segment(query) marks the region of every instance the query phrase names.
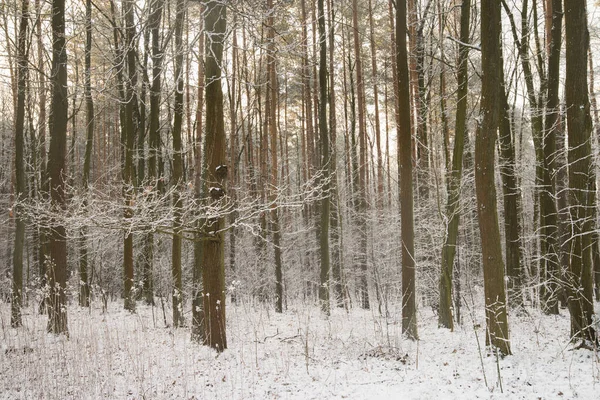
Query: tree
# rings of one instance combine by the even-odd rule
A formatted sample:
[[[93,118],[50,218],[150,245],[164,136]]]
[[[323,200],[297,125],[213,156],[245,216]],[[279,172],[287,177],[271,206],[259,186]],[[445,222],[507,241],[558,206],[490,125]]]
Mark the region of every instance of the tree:
[[[458,67],[457,75],[458,83],[454,145],[451,168],[447,184],[448,198],[446,215],[449,220],[447,225],[445,239],[442,251],[442,264],[440,278],[440,296],[438,320],[439,325],[453,330],[454,326],[454,321],[452,313],[453,270],[456,251],[460,213],[460,194],[465,138],[468,133],[466,126],[468,82],[468,66],[469,40],[470,12],[471,4],[470,0],[463,0],[461,7],[460,28],[460,42],[466,45],[460,45],[457,63]]]
[[[482,97],[480,105],[481,122],[477,126],[475,149],[475,169],[477,208],[479,220],[483,265],[486,317],[486,342],[496,348],[504,355],[511,354],[504,282],[504,267],[498,221],[494,176],[495,164],[495,146],[502,105],[502,65],[500,36],[501,32],[501,4],[494,0],[482,0],[481,6],[482,68]]]
[[[121,125],[122,132],[121,136],[123,156],[123,189],[125,206],[123,215],[126,222],[133,217],[134,209],[133,205],[134,191],[134,146],[137,128],[136,121],[138,103],[136,91],[137,85],[136,40],[136,27],[134,23],[134,0],[123,0],[123,6],[125,25],[127,79],[124,79],[123,100],[125,104],[121,112],[122,116]],[[134,263],[133,234],[130,229],[124,232],[123,247],[123,262],[124,308],[129,311],[135,311],[135,299],[133,295]],[[118,46],[115,39],[115,46]]]
[[[413,187],[412,156],[412,144],[409,91],[408,56],[406,47],[407,25],[406,2],[398,2],[396,10],[396,49],[397,65],[399,121],[398,128],[398,159],[401,224],[402,272],[402,332],[412,339],[418,339],[416,314],[416,297],[414,245]]]
[[[94,102],[91,91],[91,59],[92,37],[92,5],[91,0],[86,0],[86,13],[85,26],[86,34],[85,53],[84,94],[86,105],[86,140],[85,155],[82,182],[82,189],[86,194],[88,190],[90,173],[91,172],[92,152],[94,136],[95,119],[94,114]],[[80,248],[79,271],[80,284],[79,291],[79,305],[83,307],[89,307],[90,303],[90,291],[88,277],[88,255],[87,228],[82,228],[80,235]],[[87,205],[87,198],[84,203]]]
[[[65,181],[66,177],[66,155],[68,111],[67,82],[67,59],[65,29],[65,0],[52,0],[52,19],[51,24],[53,33],[52,56],[52,69],[51,76],[52,90],[50,120],[50,145],[48,157],[48,168],[50,196],[53,211],[59,213],[63,211],[66,205]],[[67,278],[67,248],[66,227],[56,219],[52,224],[49,237],[49,261],[47,273],[48,291],[47,305],[49,316],[47,329],[51,333],[68,335],[66,286]]]
[[[589,35],[587,27],[586,4],[584,0],[571,0],[564,3],[566,54],[565,96],[567,113],[569,181],[569,201],[572,233],[570,239],[571,257],[568,275],[569,307],[571,315],[571,339],[595,343],[597,338],[593,325],[594,306],[593,300],[592,250],[591,245],[594,222],[591,218],[595,194],[591,189],[595,186],[592,180],[591,132],[592,125],[587,87],[587,49],[589,45]]]
[[[181,255],[182,251],[182,217],[183,201],[181,197],[183,173],[184,167],[183,163],[182,126],[184,109],[183,108],[183,91],[184,87],[183,74],[183,59],[184,55],[183,40],[183,27],[186,10],[186,4],[184,0],[178,0],[176,4],[175,39],[176,54],[175,59],[175,70],[176,88],[174,98],[174,123],[172,133],[173,151],[172,183],[175,188],[172,199],[174,211],[172,245],[172,268],[173,290],[172,294],[173,308],[173,327],[183,326],[183,293]]]
[[[544,306],[547,313],[558,314],[558,296],[559,292],[558,285],[560,279],[559,240],[559,228],[558,213],[555,200],[557,190],[556,177],[556,144],[559,128],[559,114],[560,100],[559,96],[560,74],[560,57],[562,38],[562,0],[547,0],[546,11],[551,18],[550,30],[546,32],[549,46],[548,53],[547,84],[547,91],[545,115],[545,131],[543,139],[543,149],[545,164],[544,177],[544,188],[542,200],[542,208],[548,211],[545,216],[545,221],[544,225],[548,231],[546,236],[550,239],[548,245],[549,259],[546,263],[544,280],[547,287]]]
[[[329,289],[330,259],[329,238],[331,195],[330,187],[331,171],[329,136],[327,117],[328,90],[327,79],[327,41],[325,29],[325,23],[324,0],[318,0],[318,6],[319,72],[319,128],[321,151],[321,166],[323,185],[323,189],[325,193],[321,203],[320,228],[319,236],[320,242],[320,277],[319,298],[321,302],[321,309],[328,316],[330,312]]]
[[[269,10],[269,15],[267,19],[267,81],[268,81],[265,105],[266,113],[265,120],[268,132],[262,133],[269,136],[270,144],[270,160],[271,164],[270,179],[270,183],[271,189],[269,194],[271,207],[270,216],[270,225],[273,236],[273,240],[275,264],[275,306],[276,312],[282,313],[283,309],[283,272],[281,250],[281,229],[279,221],[279,214],[276,201],[278,181],[278,166],[277,145],[278,141],[277,114],[278,90],[276,68],[276,58],[274,16],[273,0],[267,0],[267,6]]]
[[[203,271],[202,266],[203,258],[202,225],[204,221],[201,219],[197,224],[197,229],[194,235],[193,251],[194,259],[192,278],[192,340],[199,343],[205,341],[204,330],[204,320],[202,278]],[[204,45],[205,31],[202,19],[200,20],[201,28],[198,43],[198,94],[196,116],[196,133],[194,151],[195,151],[194,168],[194,198],[198,203],[202,203],[202,198],[204,187],[202,182],[203,174],[203,168],[201,152],[201,145],[203,125],[204,90]],[[202,2],[199,9],[203,12],[204,8]]]
[[[354,51],[356,74],[356,89],[357,95],[359,148],[358,173],[357,187],[355,188],[357,197],[356,206],[357,219],[356,224],[358,231],[358,253],[359,283],[358,291],[360,304],[363,309],[369,309],[370,307],[367,277],[367,246],[368,242],[367,221],[367,209],[368,205],[367,198],[367,178],[368,174],[366,118],[365,81],[364,83],[360,41],[360,37],[358,19],[358,4],[357,0],[353,0],[352,5],[352,22]]]
[[[21,311],[23,286],[23,251],[25,235],[25,218],[22,211],[22,203],[25,199],[26,189],[25,176],[24,131],[25,101],[28,72],[27,62],[28,52],[26,43],[27,39],[29,12],[29,0],[22,0],[17,49],[17,100],[15,114],[15,218],[16,225],[13,258],[12,285],[11,314],[11,327],[18,327],[22,325]]]
[[[152,188],[150,196],[156,196],[161,188],[160,180],[158,174],[158,166],[160,150],[160,117],[161,81],[163,53],[160,41],[161,40],[160,29],[164,3],[163,0],[153,0],[150,5],[149,27],[151,36],[152,79],[150,90],[150,123],[148,139],[148,179]],[[145,250],[145,257],[142,269],[142,295],[147,304],[154,304],[153,286],[154,233],[150,231],[146,235]]]
[[[226,5],[220,0],[207,0],[205,4],[206,9],[204,24],[209,42],[206,47],[205,62],[206,108],[206,133],[204,153],[204,192],[212,206],[219,206],[219,201],[225,197],[225,180],[227,176],[227,168],[225,160],[226,146],[223,105],[223,95],[221,85],[221,68],[226,29]],[[227,348],[226,331],[225,279],[224,256],[224,220],[221,215],[207,220],[203,238],[202,262],[204,326],[204,342],[218,351],[222,351]]]

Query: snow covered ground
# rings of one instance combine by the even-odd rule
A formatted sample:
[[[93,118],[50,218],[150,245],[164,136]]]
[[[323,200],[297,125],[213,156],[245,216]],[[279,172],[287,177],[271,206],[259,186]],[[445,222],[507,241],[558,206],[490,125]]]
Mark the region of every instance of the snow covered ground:
[[[513,356],[500,359],[484,350],[484,322],[482,313],[470,316],[465,308],[465,324],[452,333],[437,328],[437,317],[428,309],[419,310],[420,341],[412,342],[400,336],[399,307],[391,317],[385,318],[371,311],[337,309],[329,319],[324,318],[316,307],[295,304],[281,316],[264,307],[244,304],[228,307],[228,350],[220,354],[191,342],[189,329],[173,329],[165,326],[161,308],[151,308],[139,305],[136,315],[123,312],[120,304],[112,303],[104,315],[99,307],[86,310],[72,305],[69,310],[70,340],[45,334],[46,317],[37,315],[32,307],[27,308],[23,328],[10,329],[10,305],[1,304],[0,399],[11,399],[345,399],[600,399],[600,354],[587,350],[574,350],[568,342],[569,318],[565,310],[560,317],[545,316],[535,311],[523,316],[510,316]]]

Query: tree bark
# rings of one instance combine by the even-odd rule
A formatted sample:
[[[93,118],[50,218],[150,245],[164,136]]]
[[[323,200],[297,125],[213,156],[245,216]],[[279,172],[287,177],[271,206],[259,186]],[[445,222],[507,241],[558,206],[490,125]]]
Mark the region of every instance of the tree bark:
[[[509,338],[509,331],[504,283],[504,268],[497,212],[496,193],[494,178],[495,164],[495,145],[501,112],[503,94],[502,85],[501,31],[500,3],[495,0],[482,0],[481,7],[482,67],[483,75],[482,79],[481,120],[477,128],[475,148],[475,171],[477,203],[482,251],[486,313],[486,342],[496,348],[504,355],[511,354]]]
[[[399,119],[398,130],[398,159],[401,224],[402,270],[402,332],[412,339],[417,341],[418,337],[417,327],[415,271],[414,232],[413,199],[412,143],[410,109],[408,62],[408,56],[406,48],[407,25],[406,2],[398,2],[396,10],[396,46],[397,63]]]
[[[84,205],[87,209],[87,198],[91,167],[95,123],[94,108],[94,103],[91,91],[91,59],[92,37],[92,5],[91,0],[86,0],[86,23],[85,27],[86,31],[85,56],[84,77],[84,94],[86,106],[86,142],[82,180],[82,189],[84,192]],[[88,242],[87,238],[88,230],[84,226],[80,233],[80,249],[79,272],[79,305],[83,307],[89,307],[90,303],[90,291],[88,277]]]
[[[320,278],[319,297],[321,304],[321,309],[325,315],[330,315],[329,287],[330,285],[329,279],[330,271],[330,257],[329,238],[331,195],[331,182],[330,184],[331,173],[329,131],[327,120],[328,87],[327,84],[327,41],[325,29],[325,21],[324,0],[318,0],[318,25],[319,57],[319,89],[320,93],[319,108],[319,129],[321,149],[321,166],[324,196],[321,202],[320,229],[319,235],[320,243]]]
[[[15,167],[15,195],[14,212],[16,228],[13,255],[11,310],[11,327],[18,327],[22,325],[22,305],[23,283],[23,250],[25,238],[25,219],[21,202],[25,200],[26,191],[25,168],[25,135],[24,128],[25,106],[25,98],[27,90],[28,71],[27,62],[28,55],[27,42],[29,11],[29,0],[22,0],[21,7],[21,15],[18,32],[16,57],[17,65],[17,99],[15,113],[15,153],[14,157]]]
[[[367,277],[367,245],[368,241],[367,220],[367,180],[368,172],[366,118],[365,114],[366,108],[365,91],[363,74],[359,27],[358,22],[358,4],[357,0],[353,0],[352,5],[352,19],[355,63],[356,73],[356,91],[357,95],[359,152],[358,175],[358,185],[356,189],[357,201],[357,216],[358,244],[359,292],[359,300],[360,304],[363,309],[370,309],[370,304]]]
[[[589,45],[589,35],[587,27],[586,4],[584,0],[571,0],[564,3],[566,39],[566,74],[565,89],[567,116],[568,141],[569,191],[569,201],[571,221],[571,259],[568,277],[569,299],[569,307],[571,315],[571,334],[573,341],[578,339],[595,343],[597,338],[593,323],[594,308],[593,301],[593,285],[591,243],[594,223],[591,219],[591,207],[594,203],[592,175],[591,135],[592,125],[587,84],[587,49]]]
[[[184,203],[180,193],[183,189],[183,174],[184,170],[183,159],[182,128],[184,108],[183,99],[184,88],[183,69],[184,50],[183,45],[183,28],[186,11],[186,4],[184,0],[178,0],[176,4],[175,31],[175,72],[176,88],[174,96],[174,122],[172,134],[173,150],[172,184],[175,188],[172,199],[174,211],[172,245],[172,270],[173,290],[172,294],[173,310],[173,326],[176,328],[184,324],[183,313],[183,293],[181,256],[182,252],[182,215]]]
[[[447,185],[448,196],[447,211],[446,215],[449,220],[446,230],[446,236],[442,251],[442,263],[440,279],[440,296],[438,320],[438,325],[454,330],[454,320],[452,311],[453,271],[458,235],[458,231],[460,216],[460,193],[462,174],[465,137],[468,133],[466,126],[468,83],[468,59],[469,47],[461,44],[457,61],[458,69],[457,75],[458,83],[454,145],[451,170],[449,174]],[[463,0],[461,7],[460,30],[460,42],[468,45],[470,34],[470,16],[471,0]]]
[[[221,85],[221,68],[226,29],[226,7],[220,0],[206,0],[205,25],[207,36],[210,40],[207,46],[205,57],[206,102],[206,136],[204,154],[205,192],[213,206],[219,207],[219,201],[225,197],[225,182],[227,175],[227,167],[225,161],[226,140],[225,133],[223,105],[223,95]],[[203,239],[202,262],[204,324],[205,328],[204,343],[214,348],[220,352],[227,348],[226,329],[224,250],[224,219],[221,215],[208,220],[206,225]]]
[[[50,121],[50,147],[48,157],[48,171],[50,182],[50,195],[53,211],[57,213],[63,212],[66,206],[65,180],[66,174],[66,160],[68,109],[67,84],[67,58],[65,32],[65,0],[52,0],[52,26],[53,38],[52,51],[53,55],[51,76],[52,90]],[[68,336],[66,283],[67,279],[67,254],[66,227],[55,219],[51,227],[48,246],[50,258],[47,271],[48,292],[47,305],[49,316],[47,331],[54,334],[64,334]]]
[[[204,176],[201,147],[203,127],[203,113],[205,84],[204,77],[205,28],[203,19],[200,20],[201,28],[198,43],[198,95],[196,115],[196,132],[195,143],[194,194],[195,200],[199,203],[203,202],[204,186],[202,180]],[[202,229],[205,220],[199,219],[197,230],[194,234],[194,242],[193,247],[194,261],[192,277],[192,331],[191,336],[193,341],[200,343],[204,342],[205,338],[202,280],[203,268],[203,240]],[[204,12],[204,4],[200,2],[200,11]]]
[[[560,74],[560,56],[562,36],[562,17],[563,17],[561,0],[547,0],[547,12],[551,20],[550,30],[546,33],[548,40],[547,94],[545,116],[545,133],[543,139],[543,150],[545,163],[543,189],[541,202],[544,219],[545,232],[547,238],[548,256],[544,273],[544,289],[543,296],[545,313],[558,314],[558,306],[559,284],[561,278],[560,267],[560,260],[561,250],[559,242],[559,227],[558,212],[556,202],[556,143],[557,135],[559,128],[559,114],[560,100],[559,96]]]

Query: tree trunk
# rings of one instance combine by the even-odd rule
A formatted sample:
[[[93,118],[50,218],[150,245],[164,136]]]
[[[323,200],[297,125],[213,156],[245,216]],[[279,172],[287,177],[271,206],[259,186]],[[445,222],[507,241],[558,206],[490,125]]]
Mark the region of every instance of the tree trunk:
[[[267,42],[268,46],[267,61],[268,86],[265,118],[268,126],[268,132],[263,133],[270,136],[270,155],[271,167],[269,183],[270,183],[270,223],[273,236],[273,240],[275,264],[275,310],[280,314],[283,310],[283,272],[281,252],[281,228],[279,222],[279,214],[276,201],[277,197],[278,179],[278,157],[277,150],[278,136],[277,121],[278,85],[276,71],[276,58],[274,18],[273,0],[268,0],[267,3],[270,12],[267,22],[268,29],[267,34]]]
[[[200,218],[194,237],[193,249],[194,259],[192,278],[192,331],[191,336],[193,341],[200,343],[205,341],[202,278],[203,270],[202,266],[203,258],[203,238],[202,231],[204,220]],[[194,194],[195,200],[199,203],[203,202],[204,189],[202,180],[204,175],[201,152],[201,145],[203,128],[204,84],[204,54],[205,28],[203,18],[200,21],[201,26],[198,44],[198,95],[196,115],[196,132],[194,154],[195,152],[194,183]],[[204,6],[201,2],[200,7],[200,11],[204,12]]]
[[[457,63],[458,67],[458,87],[456,113],[454,146],[452,158],[452,168],[449,174],[447,185],[448,196],[447,211],[448,224],[446,230],[446,236],[442,251],[442,263],[440,279],[440,296],[438,320],[438,325],[454,330],[454,321],[452,311],[453,271],[457,243],[460,214],[460,193],[462,174],[465,137],[468,133],[466,126],[468,83],[468,58],[469,46],[460,46]],[[470,31],[470,12],[471,4],[470,0],[463,0],[461,8],[460,29],[460,42],[469,44]]]
[[[358,244],[359,289],[359,300],[360,304],[363,309],[370,309],[367,276],[367,244],[368,240],[367,221],[367,179],[368,172],[366,118],[365,114],[366,108],[365,91],[363,75],[359,27],[358,22],[358,4],[357,0],[353,0],[352,5],[352,9],[354,50],[356,74],[356,86],[357,98],[359,138],[358,188],[356,188],[357,196],[357,216]]]
[[[560,57],[562,34],[562,0],[547,0],[547,12],[551,20],[551,25],[547,33],[549,46],[548,51],[547,90],[545,132],[543,140],[543,150],[545,163],[543,189],[541,203],[543,211],[545,231],[548,244],[544,283],[545,291],[543,292],[544,310],[550,314],[558,314],[559,283],[561,278],[560,267],[559,222],[556,200],[557,187],[556,180],[556,141],[559,128],[559,114],[560,100],[559,96],[560,74]]]
[[[23,288],[23,251],[25,236],[25,220],[21,202],[25,201],[26,191],[25,168],[25,135],[24,130],[25,100],[28,76],[27,58],[28,58],[27,42],[29,11],[29,0],[22,0],[22,5],[17,44],[17,52],[16,56],[17,66],[17,107],[14,112],[15,118],[15,153],[14,157],[15,167],[15,204],[14,211],[16,225],[13,258],[12,283],[11,312],[11,327],[18,327],[22,325],[22,317],[21,313]]]
[[[339,202],[338,189],[336,130],[337,122],[335,104],[336,95],[335,91],[334,48],[335,43],[334,28],[334,0],[328,0],[329,16],[329,72],[329,128],[331,133],[329,142],[331,143],[330,155],[331,189],[330,203],[331,211],[330,225],[331,263],[331,285],[333,286],[334,304],[338,307],[343,307],[345,298],[345,292],[343,288],[342,249],[342,242],[341,227],[342,215]]]
[[[94,135],[95,122],[94,111],[94,104],[91,92],[91,59],[92,37],[92,26],[91,22],[92,12],[92,5],[91,0],[86,0],[86,33],[84,79],[84,94],[86,106],[86,143],[82,182],[82,189],[84,192],[84,206],[87,207],[87,200],[92,154]],[[90,291],[88,277],[88,245],[87,236],[88,230],[84,226],[80,233],[80,249],[79,272],[79,305],[83,307],[89,307],[90,303]]]
[[[591,190],[593,183],[591,179],[592,173],[591,136],[592,127],[587,82],[587,49],[589,45],[589,35],[587,27],[586,4],[584,0],[572,0],[565,3],[566,74],[565,89],[567,114],[569,182],[569,201],[571,221],[571,259],[568,277],[569,299],[569,305],[571,316],[571,335],[573,340],[579,339],[595,343],[597,338],[593,323],[594,308],[593,303],[593,285],[591,243],[594,223],[591,219],[591,212],[590,208],[593,204],[594,194]]]
[[[66,174],[66,160],[68,109],[67,84],[67,60],[65,30],[65,5],[64,0],[52,0],[52,26],[53,38],[52,53],[53,53],[51,78],[52,86],[52,96],[50,118],[50,145],[48,161],[48,171],[50,182],[50,197],[55,212],[62,212],[66,206],[65,180]],[[66,284],[67,278],[67,254],[66,227],[56,220],[52,224],[50,232],[48,245],[50,258],[47,271],[48,291],[47,305],[49,316],[47,331],[54,334],[64,334],[68,336]]]
[[[319,89],[320,93],[319,108],[319,129],[321,149],[321,165],[324,195],[321,203],[320,228],[319,236],[320,242],[320,278],[319,297],[321,304],[321,309],[326,315],[330,314],[329,288],[330,262],[329,234],[331,195],[331,185],[330,181],[331,173],[329,133],[327,119],[327,105],[328,101],[327,86],[327,41],[325,29],[325,21],[324,0],[318,0],[318,30],[319,52]]]
[[[398,2],[396,10],[396,42],[398,89],[399,120],[398,129],[398,159],[401,224],[402,270],[402,332],[414,340],[418,339],[417,325],[415,271],[413,199],[412,144],[410,109],[408,62],[408,55],[406,49],[407,21],[406,2]]]
[[[150,123],[148,139],[148,179],[151,186],[150,198],[154,199],[161,190],[161,181],[158,175],[158,163],[161,143],[160,136],[160,115],[161,81],[163,53],[161,48],[160,39],[160,28],[164,3],[163,0],[153,0],[151,4],[151,13],[149,17],[149,26],[151,37],[152,80],[150,90]],[[145,243],[145,255],[142,267],[142,296],[146,304],[150,305],[154,304],[153,266],[154,250],[154,233],[150,231],[146,234]]]
[[[205,26],[207,30],[207,37],[210,38],[205,56],[206,102],[206,137],[204,153],[205,187],[205,192],[209,197],[209,203],[217,208],[225,193],[225,182],[227,175],[227,167],[225,161],[226,142],[223,106],[223,95],[221,85],[221,68],[226,29],[226,6],[219,0],[208,0],[206,4],[205,19]],[[208,220],[204,231],[202,255],[203,301],[205,334],[204,339],[205,343],[218,351],[222,351],[227,348],[226,331],[224,249],[224,219],[221,215]]]
[[[497,212],[496,193],[494,178],[495,164],[495,145],[502,104],[502,63],[500,38],[501,30],[501,14],[500,3],[495,0],[482,0],[481,7],[482,67],[483,75],[482,79],[481,120],[477,128],[475,148],[475,172],[477,203],[482,251],[486,313],[486,342],[496,348],[504,355],[511,354],[504,282],[504,268]]]
[[[181,257],[182,253],[182,223],[183,201],[180,194],[183,190],[183,175],[184,169],[183,160],[182,127],[184,109],[183,104],[184,83],[183,76],[183,60],[184,56],[183,39],[183,27],[187,6],[184,0],[178,0],[176,4],[175,35],[175,72],[176,88],[174,96],[174,122],[172,134],[173,146],[172,184],[175,188],[172,199],[174,211],[172,245],[172,270],[173,290],[172,294],[173,310],[173,326],[176,328],[184,324],[183,313],[183,294]]]
[[[381,140],[381,133],[379,113],[378,88],[378,72],[376,52],[376,47],[374,31],[373,10],[372,0],[369,0],[368,6],[369,8],[369,27],[372,68],[374,113],[375,133],[375,142],[377,154],[377,183],[376,187],[377,199],[377,204],[380,210],[383,206],[384,192],[383,162]]]
[[[126,102],[124,115],[125,131],[122,139],[124,156],[123,169],[123,187],[125,207],[124,212],[124,222],[126,226],[133,216],[134,182],[134,145],[136,133],[135,115],[137,106],[136,88],[137,84],[136,40],[136,31],[134,23],[134,7],[133,0],[123,0],[123,7],[125,23],[125,32],[127,47],[126,55],[127,63],[127,79],[125,83]],[[123,260],[124,308],[129,311],[135,311],[135,299],[133,295],[134,273],[133,240],[133,233],[126,228],[124,235],[123,248]]]

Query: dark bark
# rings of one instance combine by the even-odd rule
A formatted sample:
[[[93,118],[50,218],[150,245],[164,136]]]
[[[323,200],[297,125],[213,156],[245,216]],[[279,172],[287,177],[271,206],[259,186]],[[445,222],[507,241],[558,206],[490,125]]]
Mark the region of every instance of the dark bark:
[[[52,55],[52,70],[51,75],[52,90],[50,120],[50,145],[48,157],[48,168],[50,196],[53,211],[59,213],[65,209],[66,203],[65,183],[66,171],[66,160],[68,109],[67,84],[67,60],[65,30],[65,0],[52,0],[52,28],[53,34]],[[48,296],[46,303],[49,315],[47,329],[50,333],[68,335],[66,286],[67,276],[67,247],[65,226],[54,219],[50,230],[48,247],[50,256],[47,270]]]
[[[173,149],[172,184],[175,188],[172,199],[174,211],[172,245],[172,263],[171,268],[173,284],[172,300],[173,304],[173,326],[178,327],[184,325],[183,312],[183,295],[182,272],[182,231],[182,223],[183,201],[180,194],[183,189],[183,177],[184,167],[183,163],[182,126],[184,109],[183,104],[184,83],[183,76],[183,59],[184,55],[183,40],[183,27],[186,10],[186,4],[184,0],[178,0],[176,4],[175,35],[175,70],[176,88],[174,96],[174,121],[172,133]]]
[[[543,139],[543,149],[545,165],[543,180],[544,185],[541,198],[542,214],[544,218],[544,232],[547,242],[547,258],[545,263],[543,292],[544,310],[550,314],[558,314],[559,283],[561,279],[560,266],[561,249],[559,243],[559,223],[557,206],[555,201],[557,189],[556,178],[556,141],[559,128],[559,114],[560,100],[559,96],[560,74],[560,56],[562,36],[562,17],[563,17],[561,0],[549,0],[547,6],[547,12],[551,17],[551,25],[547,35],[549,44],[548,55],[547,82],[547,94],[545,116],[545,133]]]
[[[408,57],[406,49],[407,19],[406,2],[398,2],[396,10],[396,33],[397,45],[396,49],[397,63],[399,117],[398,134],[398,164],[400,188],[401,236],[402,258],[402,332],[412,339],[418,339],[417,327],[415,269],[413,199],[412,144],[409,91]]]
[[[94,111],[94,103],[91,91],[91,59],[92,37],[92,26],[91,22],[92,12],[92,5],[91,0],[86,0],[86,34],[85,55],[84,78],[84,94],[86,106],[86,142],[83,171],[82,180],[82,189],[84,192],[84,196],[87,196],[90,176],[94,135],[95,122]],[[80,233],[79,286],[79,305],[83,307],[89,307],[90,303],[90,290],[88,278],[88,250],[87,229],[83,227]],[[84,198],[84,204],[87,208],[87,198]]]
[[[206,136],[204,154],[204,191],[208,197],[208,201],[214,206],[219,206],[219,201],[225,194],[225,180],[227,176],[227,169],[225,161],[226,142],[223,106],[223,95],[221,85],[221,68],[226,29],[226,7],[221,1],[213,0],[206,1],[205,24],[207,35],[210,39],[205,56],[206,104]],[[218,351],[222,351],[227,348],[226,331],[224,247],[224,217],[217,217],[208,220],[204,231],[202,255],[202,263],[204,326],[204,342]]]
[[[25,219],[21,202],[25,200],[26,191],[25,168],[25,134],[24,130],[25,100],[27,89],[28,72],[27,61],[28,54],[27,43],[29,13],[29,0],[22,0],[21,7],[21,15],[18,34],[16,59],[17,63],[17,102],[15,112],[15,153],[14,157],[15,175],[15,203],[14,207],[15,225],[15,237],[13,255],[11,313],[11,327],[18,327],[22,325],[22,314],[21,310],[23,290],[23,250],[25,238]]]
[[[359,270],[359,281],[358,286],[360,306],[364,309],[370,309],[370,304],[367,277],[367,244],[368,240],[367,221],[367,209],[368,205],[367,196],[367,186],[368,174],[366,118],[365,81],[364,83],[363,72],[359,29],[358,20],[358,4],[357,0],[353,0],[352,5],[352,19],[354,50],[356,74],[356,85],[358,120],[358,136],[359,150],[358,173],[358,185],[356,188],[357,204],[357,218],[356,225],[358,232],[358,249],[357,262]]]
[[[475,172],[477,203],[482,251],[486,313],[486,342],[496,348],[504,355],[511,354],[509,338],[509,331],[504,280],[504,268],[497,212],[496,193],[494,178],[495,162],[495,145],[500,119],[503,95],[502,90],[502,77],[501,22],[500,3],[495,0],[482,0],[481,6],[482,68],[483,75],[482,79],[481,120],[477,128],[475,148]]]
[[[568,275],[569,305],[571,316],[571,335],[573,340],[580,339],[584,341],[596,342],[597,338],[593,323],[594,308],[593,297],[592,256],[591,246],[594,223],[591,218],[592,213],[590,208],[594,203],[592,164],[591,143],[592,125],[587,83],[587,49],[589,45],[589,33],[587,27],[586,4],[584,0],[571,0],[564,3],[566,39],[566,74],[565,89],[567,116],[568,141],[569,191],[569,201],[571,221],[571,261]]]
[[[447,212],[448,224],[446,230],[446,236],[442,251],[442,265],[440,279],[440,298],[438,320],[438,325],[454,330],[454,320],[452,310],[453,273],[458,235],[458,231],[460,216],[460,193],[462,174],[465,137],[468,133],[466,128],[468,81],[468,60],[469,46],[460,46],[457,63],[458,67],[458,84],[456,114],[454,147],[452,157],[452,168],[449,172],[447,188],[448,194]],[[469,44],[470,12],[471,4],[470,0],[463,0],[461,8],[460,29],[460,42]]]
[[[318,15],[319,67],[319,90],[320,94],[319,105],[319,129],[321,149],[321,169],[323,176],[323,184],[324,196],[321,203],[320,228],[319,236],[320,242],[320,278],[319,297],[321,304],[321,309],[326,315],[330,315],[329,287],[330,263],[329,232],[330,225],[331,189],[330,179],[331,175],[329,131],[327,120],[328,88],[327,83],[327,45],[325,27],[325,21],[324,0],[318,0]]]

